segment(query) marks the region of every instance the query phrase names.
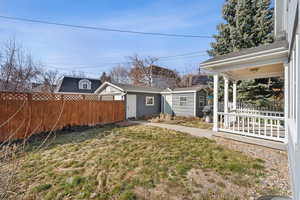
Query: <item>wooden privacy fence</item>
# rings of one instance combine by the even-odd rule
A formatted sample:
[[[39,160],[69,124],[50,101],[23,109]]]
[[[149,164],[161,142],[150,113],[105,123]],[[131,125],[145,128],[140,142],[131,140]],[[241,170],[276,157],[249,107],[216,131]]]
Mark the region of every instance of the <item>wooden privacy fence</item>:
[[[68,126],[85,126],[83,125],[93,126],[99,124],[111,123],[121,121],[125,119],[125,105],[124,101],[100,101],[100,98],[96,95],[64,94],[32,93],[22,93],[0,92],[0,141],[4,141],[10,139],[20,139],[25,138],[33,134],[58,130]]]

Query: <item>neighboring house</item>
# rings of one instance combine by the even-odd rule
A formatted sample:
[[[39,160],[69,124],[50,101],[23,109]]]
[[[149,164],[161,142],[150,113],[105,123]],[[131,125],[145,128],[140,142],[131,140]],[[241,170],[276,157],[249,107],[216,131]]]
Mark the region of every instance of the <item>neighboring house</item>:
[[[174,115],[179,116],[203,116],[203,111],[202,113],[203,107],[207,105],[207,93],[206,88],[208,87],[202,86],[197,86],[199,87],[180,88],[176,88],[172,89],[168,88],[165,90],[161,92],[162,96],[162,113]]]
[[[187,75],[186,75],[182,78],[180,86],[181,85],[185,87],[202,86],[208,86],[210,82],[214,81],[208,76],[210,75],[204,74],[189,74]]]
[[[102,100],[125,100],[126,106],[126,119],[148,117],[156,115],[163,113],[180,116],[202,116],[202,110],[205,105],[207,105],[207,94],[204,87],[165,89],[165,90],[157,88],[150,87],[146,87],[124,84],[116,84],[105,82],[94,92],[101,96]]]
[[[14,86],[15,85],[10,82],[8,82],[4,80],[1,80],[0,78],[0,91],[13,91]]]
[[[161,89],[124,84],[114,84],[107,82],[105,82],[94,92],[101,95],[102,99],[109,100],[115,99],[116,100],[125,100],[126,108],[126,119],[137,118],[147,117],[160,114],[161,110],[161,94],[160,96]]]
[[[57,87],[56,85],[47,85],[40,83],[31,83],[31,92],[42,92],[53,93]]]
[[[175,88],[180,79],[178,75],[175,71],[162,67],[155,65],[150,65],[152,66],[142,67],[133,67],[130,73],[130,76],[134,85],[146,86],[164,89],[165,88]]]
[[[65,94],[72,93],[87,94],[95,92],[97,88],[99,88],[101,84],[101,82],[99,79],[83,78],[73,77],[63,76],[58,82],[56,90],[56,93],[67,93]]]
[[[154,65],[151,66],[147,68],[149,69],[151,76],[151,85],[152,87],[164,89],[165,88],[172,88],[176,87],[178,81],[178,77],[177,73],[172,70],[158,66]]]
[[[24,82],[22,83],[15,81],[11,81],[1,80],[0,78],[0,91],[11,92],[30,92],[31,90],[31,83],[26,81],[22,81]]]
[[[222,56],[218,56],[207,61],[201,64],[201,67],[214,73],[214,131],[221,131],[265,139],[280,141],[288,144],[289,165],[291,177],[291,182],[293,193],[293,200],[300,200],[300,108],[300,41],[299,36],[300,30],[300,5],[299,0],[275,0],[275,42],[269,45],[265,45],[255,48],[248,49]],[[237,106],[237,92],[236,81],[248,80],[258,78],[266,78],[269,77],[284,77],[285,85],[284,87],[285,103],[284,113],[256,110],[240,110]],[[218,112],[218,100],[219,78],[220,75],[224,77],[224,112]],[[233,112],[228,109],[229,91],[229,80],[233,82]]]

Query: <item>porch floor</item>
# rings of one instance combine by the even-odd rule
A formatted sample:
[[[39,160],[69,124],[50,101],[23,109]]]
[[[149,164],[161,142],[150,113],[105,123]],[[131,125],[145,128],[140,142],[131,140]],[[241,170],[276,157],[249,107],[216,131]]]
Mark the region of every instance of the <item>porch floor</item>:
[[[270,148],[285,151],[287,151],[287,145],[284,143],[263,139],[251,137],[239,135],[238,134],[222,132],[214,132],[213,136],[218,137],[220,137],[237,141],[249,144],[253,144]]]

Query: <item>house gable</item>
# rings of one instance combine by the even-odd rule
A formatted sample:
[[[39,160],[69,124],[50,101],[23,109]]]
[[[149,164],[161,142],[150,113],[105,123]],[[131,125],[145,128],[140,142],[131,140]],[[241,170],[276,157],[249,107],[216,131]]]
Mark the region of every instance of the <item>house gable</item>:
[[[59,82],[57,87],[56,92],[61,93],[84,93],[88,94],[90,93],[94,93],[97,88],[101,85],[101,81],[97,79],[86,78],[70,77],[64,76]]]
[[[106,82],[102,84],[95,92],[96,93],[102,95],[112,95],[124,93],[124,90],[115,85],[108,82]]]

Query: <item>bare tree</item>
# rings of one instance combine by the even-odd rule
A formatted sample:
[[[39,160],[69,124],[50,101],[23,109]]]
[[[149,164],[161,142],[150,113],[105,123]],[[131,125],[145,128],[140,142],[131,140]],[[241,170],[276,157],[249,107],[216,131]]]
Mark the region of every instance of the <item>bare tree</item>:
[[[105,73],[107,72],[103,72],[100,78],[100,79],[102,83],[105,82],[111,82],[111,77],[110,76]]]
[[[63,74],[65,75],[63,76],[68,76],[78,78],[86,78],[87,77],[85,73],[81,71],[72,71],[68,73]]]
[[[42,73],[42,89],[41,87],[42,92],[47,92],[54,93],[56,88],[57,83],[60,77],[60,75],[58,71],[56,70],[47,70]]]
[[[15,40],[11,38],[4,46],[2,50],[3,51],[3,55],[0,66],[0,82],[1,80],[0,88],[1,90],[12,91],[18,91],[20,92],[29,91],[31,87],[31,82],[39,76],[41,72],[41,69],[34,62],[31,55],[27,53],[21,45],[17,44]]]
[[[129,75],[133,82],[133,84],[140,85],[152,86],[152,71],[151,69],[154,64],[158,61],[158,58],[148,56],[143,58],[139,56],[136,53],[136,55],[129,57],[133,67],[130,72]]]
[[[120,65],[117,66],[112,68],[109,74],[110,78],[111,76],[111,81],[115,83],[121,83],[126,84],[130,83],[129,73],[129,69],[127,67]]]

